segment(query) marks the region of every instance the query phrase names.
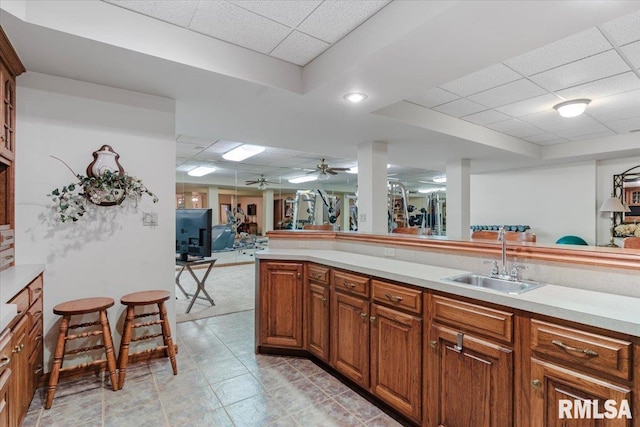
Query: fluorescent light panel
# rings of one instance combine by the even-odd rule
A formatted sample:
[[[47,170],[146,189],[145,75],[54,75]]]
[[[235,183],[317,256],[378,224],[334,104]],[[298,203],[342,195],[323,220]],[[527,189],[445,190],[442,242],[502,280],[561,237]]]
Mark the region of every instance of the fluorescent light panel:
[[[234,161],[241,161],[256,155],[264,151],[265,147],[254,145],[244,144],[239,146],[224,154],[222,157],[227,160]]]
[[[307,175],[295,178],[294,178],[287,180],[291,183],[297,184],[300,183],[309,182],[317,180],[318,177],[315,175]]]
[[[193,169],[188,172],[188,175],[196,177],[200,177],[211,173],[215,171],[215,168],[206,166],[200,166]]]

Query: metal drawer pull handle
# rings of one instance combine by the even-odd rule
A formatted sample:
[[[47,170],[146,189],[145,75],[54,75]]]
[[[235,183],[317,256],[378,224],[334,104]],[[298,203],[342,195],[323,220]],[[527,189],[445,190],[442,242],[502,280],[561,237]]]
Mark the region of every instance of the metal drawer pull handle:
[[[323,304],[326,304],[327,300],[327,299],[326,297],[322,297],[322,298],[321,300]]]
[[[17,315],[19,315],[23,314],[23,310],[17,310]]]
[[[367,314],[363,312],[361,314],[360,312],[360,317],[364,319],[367,317]]]
[[[13,240],[14,238],[14,236],[10,235],[5,237],[4,236],[4,240]]]
[[[1,368],[8,365],[10,362],[10,358],[6,356],[2,356],[2,358],[0,360],[0,368]]]
[[[565,350],[575,352],[581,353],[589,356],[596,357],[600,355],[595,351],[590,349],[582,349],[574,347],[567,345],[560,341],[554,340],[552,340],[552,344]]]
[[[403,301],[403,298],[400,296],[396,296],[392,295],[389,293],[385,293],[385,297],[386,297],[390,300],[394,302],[399,302]]]
[[[541,381],[537,379],[535,379],[531,381],[531,385],[536,388],[540,388],[541,386]]]
[[[312,278],[317,279],[318,279],[318,280],[323,278],[323,275],[320,273],[311,273]]]
[[[36,317],[41,315],[43,313],[41,312],[43,311],[39,310],[34,313],[34,314]]]
[[[38,293],[42,291],[42,290],[41,286],[40,288],[36,288],[32,291],[35,293]]]
[[[343,281],[343,284],[344,286],[349,288],[352,289],[356,287],[356,284],[345,281]]]
[[[12,260],[14,257],[11,255],[7,256],[6,255],[5,260]]]
[[[301,274],[302,273],[297,273],[296,276],[297,279],[300,279],[302,277]]]
[[[370,317],[370,321],[371,323],[375,322],[376,318],[376,316],[372,316]]]
[[[437,341],[433,340],[432,340],[430,341],[429,342],[430,346],[435,349],[437,346]]]

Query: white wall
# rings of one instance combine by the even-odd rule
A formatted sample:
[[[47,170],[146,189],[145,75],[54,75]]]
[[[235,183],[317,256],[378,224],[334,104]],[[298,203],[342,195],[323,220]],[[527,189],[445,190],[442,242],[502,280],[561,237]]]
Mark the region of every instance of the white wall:
[[[582,237],[591,245],[596,244],[596,220],[598,207],[596,197],[596,162],[583,162],[578,163],[473,175],[471,177],[471,225],[498,225],[502,224],[517,225],[530,225],[537,236],[537,242],[553,243],[560,237],[567,235],[576,235]]]
[[[16,229],[16,259],[19,264],[45,263],[44,321],[45,335],[45,368],[50,370],[50,359],[57,335],[58,319],[52,312],[54,305],[67,300],[96,296],[111,296],[117,304],[108,311],[116,347],[119,343],[124,310],[118,299],[127,293],[150,289],[164,289],[174,293],[175,177],[175,132],[174,104],[172,100],[30,72],[18,78],[17,109]],[[120,155],[120,162],[126,172],[140,178],[159,198],[159,203],[153,204],[149,198],[143,198],[136,209],[130,202],[124,207],[91,207],[89,217],[72,224],[58,224],[52,220],[51,201],[46,195],[56,187],[70,183],[75,179],[65,166],[49,155],[60,157],[75,171],[82,174],[92,159],[92,153],[104,144],[110,144]],[[142,212],[158,212],[158,227],[144,227],[142,223]],[[175,301],[172,296],[166,304],[175,334]]]

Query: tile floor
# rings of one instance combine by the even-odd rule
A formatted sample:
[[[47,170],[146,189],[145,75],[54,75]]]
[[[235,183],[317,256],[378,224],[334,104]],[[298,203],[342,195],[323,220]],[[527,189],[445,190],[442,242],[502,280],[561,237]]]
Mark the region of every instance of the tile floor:
[[[265,426],[380,427],[401,425],[307,359],[253,354],[254,310],[177,324],[176,334],[180,352],[177,356],[179,375],[173,376],[167,359],[132,365],[128,371],[124,388],[116,393],[111,390],[108,378],[94,377],[60,383],[51,409],[45,411],[42,406],[42,388],[38,391],[22,426],[65,427],[187,426],[226,427]]]

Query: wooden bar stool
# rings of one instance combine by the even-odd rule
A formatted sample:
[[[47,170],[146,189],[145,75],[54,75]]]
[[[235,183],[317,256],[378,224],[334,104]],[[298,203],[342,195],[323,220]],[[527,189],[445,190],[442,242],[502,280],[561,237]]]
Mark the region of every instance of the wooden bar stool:
[[[114,299],[106,297],[96,297],[69,301],[56,305],[53,310],[54,314],[63,316],[60,324],[59,333],[54,355],[45,404],[45,409],[49,409],[52,405],[54,396],[58,383],[60,373],[92,367],[104,363],[105,359],[98,360],[69,367],[62,368],[65,354],[75,354],[105,348],[106,361],[113,391],[118,391],[118,385],[116,373],[116,362],[113,347],[113,342],[106,310],[114,305]],[[102,334],[102,344],[65,351],[67,341],[82,338],[94,337]],[[94,322],[82,323],[74,325],[69,325],[71,316],[93,313],[99,312],[99,320]],[[99,325],[102,329],[69,335],[69,329],[85,328]]]
[[[119,380],[119,388],[123,387],[125,379],[129,356],[129,350],[131,342],[146,340],[162,336],[165,345],[150,349],[131,354],[131,355],[149,353],[158,350],[166,350],[166,355],[170,358],[173,374],[177,376],[177,367],[176,363],[175,350],[171,336],[170,326],[164,302],[170,298],[170,292],[162,290],[145,291],[137,292],[126,295],[121,298],[121,303],[127,306],[127,311],[122,336],[118,358]],[[152,326],[153,325],[162,325],[162,332],[157,334],[148,335],[132,338],[132,329],[136,328]],[[135,307],[140,306],[152,305],[157,304],[158,312],[135,314]],[[133,323],[134,319],[145,317],[159,315],[159,319],[140,323]]]

